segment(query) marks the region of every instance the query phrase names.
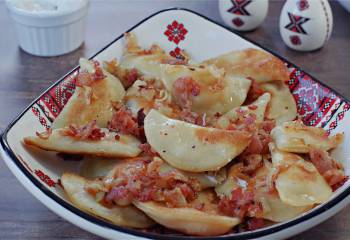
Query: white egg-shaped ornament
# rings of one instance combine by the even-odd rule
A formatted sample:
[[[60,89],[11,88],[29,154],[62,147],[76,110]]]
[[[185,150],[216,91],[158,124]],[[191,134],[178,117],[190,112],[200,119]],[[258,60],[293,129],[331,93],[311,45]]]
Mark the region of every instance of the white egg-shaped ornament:
[[[254,29],[258,27],[264,20],[267,14],[268,10],[268,0],[219,0],[219,8],[220,14],[225,24],[229,27],[236,30],[241,31],[249,31]]]
[[[329,39],[333,28],[333,16],[328,0],[287,0],[281,11],[279,27],[282,39],[287,46],[295,50],[304,51],[311,51],[316,50],[324,46]]]

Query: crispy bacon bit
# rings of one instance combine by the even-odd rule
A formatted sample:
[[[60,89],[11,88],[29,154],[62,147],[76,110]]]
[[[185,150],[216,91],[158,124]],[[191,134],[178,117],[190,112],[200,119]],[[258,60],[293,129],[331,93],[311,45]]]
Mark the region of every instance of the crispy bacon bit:
[[[116,141],[119,141],[120,139],[120,137],[117,133],[114,138],[115,138]]]
[[[116,187],[113,187],[111,191],[106,195],[105,200],[108,202],[114,201],[117,205],[122,206],[126,206],[131,204],[133,199],[132,193],[124,186],[120,186]]]
[[[339,188],[345,184],[345,183],[349,178],[347,175],[344,179],[343,177],[343,180],[338,182],[338,183],[335,184],[331,186],[333,191],[335,191]]]
[[[249,215],[259,215],[262,210],[260,204],[255,202],[254,199],[254,193],[250,191],[243,190],[242,188],[237,188],[232,191],[232,195],[231,198],[226,197],[226,196],[222,198],[219,202],[218,206],[220,211],[224,214],[230,216],[235,216],[241,218],[242,218]],[[261,209],[260,212],[256,210]]]
[[[252,135],[251,141],[247,148],[245,150],[242,155],[259,154],[264,154],[268,153],[268,145],[271,141],[272,139],[270,135],[263,131],[259,130],[258,131],[258,132]]]
[[[157,158],[150,162],[142,161],[137,161],[119,170],[117,175],[118,181],[111,181],[117,184],[111,186],[109,193],[105,196],[104,200],[108,203],[114,202],[116,204],[124,206],[131,203],[133,199],[137,199],[139,201],[153,201],[162,202],[171,207],[176,207],[183,206],[194,199],[196,195],[195,188],[192,181],[175,169],[164,173],[160,173],[160,168],[164,162],[158,158]]]
[[[255,105],[248,105],[248,109],[252,110],[256,110],[257,108],[257,106]]]
[[[271,136],[270,135],[271,130],[274,128],[275,124],[276,123],[272,120],[268,120],[262,122],[259,127],[252,136],[251,141],[247,148],[245,150],[240,156],[244,156],[252,154],[266,154],[269,152],[268,145],[272,140]],[[253,130],[252,126],[250,129]]]
[[[145,155],[153,157],[158,156],[160,155],[155,151],[152,149],[151,145],[147,143],[142,143],[144,144],[140,144],[139,147],[144,153]]]
[[[76,78],[76,86],[82,87],[83,86],[91,86],[93,81],[92,77],[91,77],[90,73],[89,73],[86,71],[79,71],[79,72]]]
[[[174,90],[174,94],[180,106],[184,108],[191,108],[192,103],[191,100],[191,96],[198,96],[200,93],[200,87],[197,82],[196,82],[190,77],[180,77],[174,82],[173,86]]]
[[[251,141],[247,148],[246,147],[245,154],[258,154],[262,152],[263,148],[264,147],[262,142],[258,134],[254,134],[251,139]]]
[[[246,155],[242,158],[240,158],[241,162],[242,160],[244,164],[243,173],[250,174],[254,173],[256,170],[263,166],[263,160],[261,155],[257,154],[252,154],[250,155]]]
[[[246,98],[244,106],[245,105],[247,105],[253,102],[260,96],[264,93],[260,86],[259,85],[256,81],[255,79],[249,77],[247,78],[251,80],[251,85]]]
[[[214,115],[215,118],[219,118],[223,115],[219,112],[216,112]]]
[[[141,109],[137,112],[137,122],[139,126],[144,126],[144,120],[146,116],[144,112],[144,109],[143,108]]]
[[[343,180],[347,178],[344,173],[343,166],[338,162],[332,158],[330,156],[328,152],[324,150],[321,149],[311,148],[309,153],[310,157],[310,161],[312,162],[319,172],[326,180],[331,187],[335,186],[340,187],[338,183],[346,182]]]
[[[266,120],[262,122],[260,126],[260,128],[266,132],[266,133],[270,134],[270,133],[272,130],[276,125],[276,124],[275,120]]]
[[[179,114],[179,116],[180,120],[184,120],[183,121],[191,123],[196,124],[196,122],[197,122],[199,118],[199,114],[191,111],[187,109],[182,110]]]
[[[161,60],[162,65],[163,64],[178,65],[185,65],[189,62],[188,61],[184,59],[170,58],[165,58]]]
[[[126,71],[126,72],[125,76],[123,80],[123,84],[125,88],[128,88],[133,85],[133,84],[140,76],[137,69],[136,68],[132,68],[132,69]]]
[[[98,62],[94,60],[93,61],[95,71],[93,75],[92,74],[93,79],[97,81],[97,80],[101,80],[105,78],[106,77],[103,73],[103,71],[101,67],[100,66],[99,62]]]
[[[198,203],[194,205],[194,208],[201,211],[202,210],[204,209],[205,205],[204,203]]]
[[[181,192],[186,199],[194,199],[195,197],[195,191],[190,187],[188,186],[190,185],[184,184],[180,184],[179,187],[181,191]]]
[[[247,227],[249,231],[251,231],[262,228],[263,226],[264,228],[264,219],[260,218],[252,218],[247,221]]]
[[[62,133],[65,136],[70,136],[80,140],[101,140],[101,138],[105,137],[105,133],[101,131],[101,130],[96,124],[96,120],[95,120],[82,127],[77,126],[73,124],[63,130]]]
[[[205,114],[201,115],[186,108],[179,112],[179,119],[189,123],[195,124],[201,126],[206,126],[206,116]]]
[[[255,123],[256,117],[255,115],[249,114],[248,116],[244,118],[244,122],[242,122],[246,125],[251,125]]]
[[[47,129],[46,131],[41,133],[37,132],[36,131],[36,136],[40,138],[45,140],[49,138],[52,133],[52,129]]]
[[[136,120],[132,115],[131,111],[124,106],[121,106],[113,115],[111,120],[108,124],[108,129],[111,131],[119,132],[125,134],[129,134],[138,137],[140,136],[140,128],[137,122],[137,118]]]
[[[106,77],[103,72],[102,68],[100,66],[99,62],[93,60],[93,63],[95,71],[92,74],[85,70],[80,70],[76,78],[76,85],[80,87],[85,86],[91,86],[95,80],[96,81],[101,80],[105,78]]]
[[[236,111],[238,115],[238,118],[234,121],[230,121],[229,126],[228,124],[227,130],[245,130],[249,132],[254,132],[256,129],[256,125],[255,123],[256,119],[256,115],[254,114],[249,113],[239,108]]]
[[[175,99],[176,98],[178,103],[181,107],[182,109],[178,114],[179,119],[190,123],[202,126],[206,126],[207,122],[205,113],[202,115],[195,112],[191,111],[192,104],[192,100],[191,97],[200,95],[200,86],[190,77],[180,77],[173,83]]]

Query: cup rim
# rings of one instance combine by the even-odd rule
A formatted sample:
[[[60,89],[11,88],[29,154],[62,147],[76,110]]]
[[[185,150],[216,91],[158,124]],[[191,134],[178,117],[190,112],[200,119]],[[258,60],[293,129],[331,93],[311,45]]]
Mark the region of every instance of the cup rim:
[[[44,11],[40,12],[32,11],[28,11],[15,7],[13,3],[11,3],[11,0],[6,0],[6,6],[10,13],[13,13],[19,16],[26,17],[41,19],[44,18],[56,18],[69,15],[74,15],[82,11],[84,11],[88,8],[89,4],[89,0],[82,0],[82,5],[72,11],[68,10],[60,11]]]

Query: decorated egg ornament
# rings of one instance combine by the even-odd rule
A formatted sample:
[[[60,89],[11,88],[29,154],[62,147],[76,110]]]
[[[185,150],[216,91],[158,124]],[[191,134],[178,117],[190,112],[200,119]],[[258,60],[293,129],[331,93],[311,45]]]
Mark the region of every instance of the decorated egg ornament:
[[[279,28],[283,40],[287,46],[293,49],[303,51],[312,51],[320,48],[329,40],[333,27],[333,18],[331,9],[328,0],[287,0],[281,12]]]
[[[247,31],[252,30],[258,27],[262,23],[265,18],[267,14],[268,8],[268,0],[219,0],[219,8],[220,14],[224,22],[227,26],[236,30],[243,31]]]

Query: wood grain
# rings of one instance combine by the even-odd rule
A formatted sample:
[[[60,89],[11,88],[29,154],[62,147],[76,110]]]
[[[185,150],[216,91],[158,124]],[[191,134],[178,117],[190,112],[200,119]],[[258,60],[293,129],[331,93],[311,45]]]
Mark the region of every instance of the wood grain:
[[[75,51],[63,56],[51,58],[42,58],[29,55],[19,49],[11,22],[6,12],[4,1],[0,0],[0,87],[0,130],[4,129],[10,121],[32,101],[40,93],[66,72],[77,64],[79,57],[84,56],[90,56],[113,39],[144,18],[153,13],[162,9],[176,6],[190,8],[221,23],[216,1],[209,0],[201,1],[163,1],[159,0],[145,1],[129,1],[125,0],[111,1],[92,1],[88,20],[85,44]],[[285,57],[338,91],[346,97],[350,97],[350,89],[348,73],[350,66],[350,29],[347,25],[350,21],[350,16],[337,2],[331,1],[334,17],[334,30],[330,41],[322,50],[304,53],[294,51],[287,48],[283,43],[279,34],[278,21],[283,1],[270,1],[269,15],[261,27],[255,31],[244,34],[249,38]],[[51,212],[26,191],[9,171],[2,160],[0,163],[0,187],[2,191],[0,199],[0,239],[101,239],[78,228],[57,216]],[[344,240],[350,238],[350,206],[332,218],[304,233],[291,239],[296,240],[313,239],[324,240]]]

